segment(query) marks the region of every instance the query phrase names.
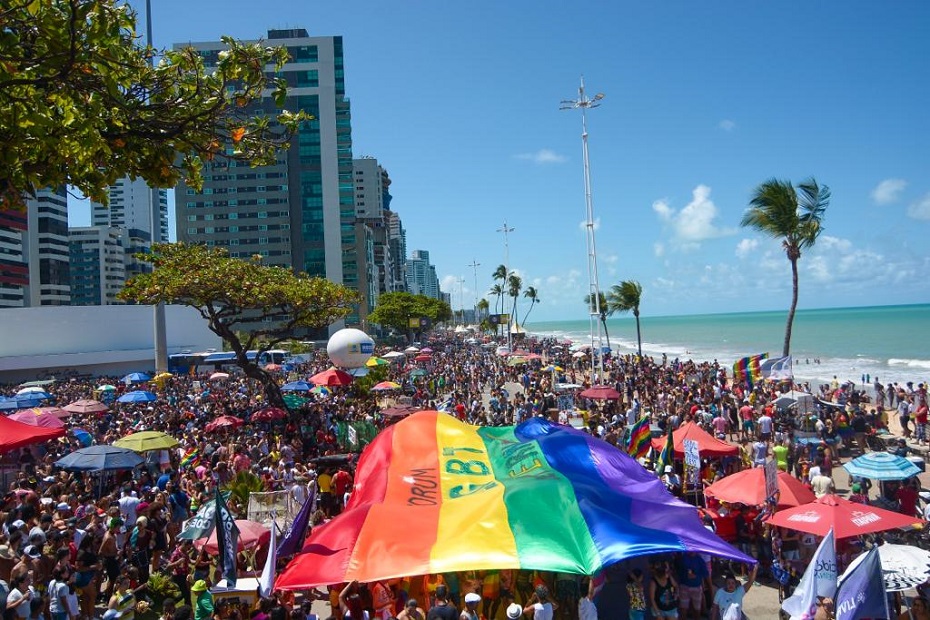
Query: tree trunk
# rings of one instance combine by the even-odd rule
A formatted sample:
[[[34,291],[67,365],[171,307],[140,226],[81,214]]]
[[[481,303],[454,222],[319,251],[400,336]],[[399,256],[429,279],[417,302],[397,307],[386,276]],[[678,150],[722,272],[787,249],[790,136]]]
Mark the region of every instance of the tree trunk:
[[[792,270],[792,300],[787,319],[783,351],[783,357],[787,357],[790,353],[790,344],[792,332],[793,322],[795,315],[798,298],[798,278],[797,257],[789,257]]]
[[[641,334],[640,327],[640,323],[639,314],[638,310],[634,312],[634,316],[636,320],[637,337],[638,349],[638,354],[641,362],[642,360]]]
[[[606,339],[608,349],[611,349],[609,334],[606,322],[606,317],[601,317],[601,322],[604,329],[604,331]]]
[[[265,396],[268,405],[287,410],[280,387],[272,375],[258,366],[257,364],[248,361],[244,364],[240,362],[240,366],[248,377],[254,379],[260,383],[263,389]]]

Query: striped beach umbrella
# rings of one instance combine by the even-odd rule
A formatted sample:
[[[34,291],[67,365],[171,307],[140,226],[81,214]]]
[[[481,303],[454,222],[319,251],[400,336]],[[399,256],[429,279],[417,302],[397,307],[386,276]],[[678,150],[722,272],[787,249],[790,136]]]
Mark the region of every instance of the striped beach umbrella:
[[[919,474],[920,468],[905,458],[886,452],[871,452],[858,457],[842,466],[850,475],[873,480],[886,481],[903,480]]]

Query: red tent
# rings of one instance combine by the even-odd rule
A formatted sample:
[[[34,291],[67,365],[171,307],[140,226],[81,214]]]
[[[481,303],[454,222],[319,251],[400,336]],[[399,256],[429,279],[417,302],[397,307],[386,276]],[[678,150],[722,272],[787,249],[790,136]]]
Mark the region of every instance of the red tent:
[[[680,459],[684,457],[684,439],[697,440],[701,457],[711,457],[734,456],[739,455],[739,448],[724,441],[717,439],[692,422],[687,422],[673,432],[674,456]],[[665,445],[666,437],[652,439],[652,446],[657,451],[661,451]]]
[[[715,497],[721,501],[731,503],[741,503],[746,505],[759,506],[766,502],[764,468],[758,467],[741,471],[727,476],[715,482],[706,488],[704,492],[707,496]],[[792,507],[810,503],[815,500],[815,494],[800,481],[786,473],[779,471],[778,475],[779,499],[778,506],[782,508]]]
[[[65,428],[45,428],[26,424],[12,420],[0,415],[0,454],[14,449],[64,436]]]

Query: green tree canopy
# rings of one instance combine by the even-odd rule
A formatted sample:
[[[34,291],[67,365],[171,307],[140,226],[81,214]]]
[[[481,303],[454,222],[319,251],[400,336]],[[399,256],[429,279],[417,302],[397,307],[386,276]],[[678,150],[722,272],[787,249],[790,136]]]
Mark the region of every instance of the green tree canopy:
[[[420,294],[414,294],[407,292],[391,292],[379,295],[377,306],[369,316],[370,321],[379,325],[392,328],[402,333],[407,333],[410,329],[409,322],[411,318],[428,317],[433,324],[449,320],[453,317],[451,307],[446,302]]]
[[[257,365],[260,354],[253,360],[247,359],[246,352],[256,347],[261,353],[292,337],[299,328],[318,328],[327,326],[349,314],[353,304],[359,301],[357,293],[327,280],[294,273],[289,269],[262,265],[260,255],[248,261],[230,257],[225,249],[178,243],[153,245],[152,253],[136,255],[140,259],[153,264],[154,271],[133,276],[118,296],[122,299],[148,305],[160,303],[184,305],[195,308],[208,323],[209,329],[225,340],[236,354],[236,362],[248,376],[261,382],[271,403],[283,407],[278,387],[272,376]],[[262,322],[264,318],[275,319],[271,322]]]
[[[138,43],[135,14],[127,4],[111,0],[11,0],[0,7],[0,151],[0,207],[23,208],[23,197],[45,187],[75,186],[89,198],[107,204],[107,187],[123,177],[142,178],[153,187],[174,187],[182,176],[192,188],[201,188],[203,163],[217,158],[231,158],[259,165],[273,162],[278,147],[286,145],[305,115],[282,110],[270,116],[248,116],[246,109],[267,90],[273,90],[277,105],[284,105],[287,90],[283,80],[266,77],[270,67],[280,68],[288,59],[286,50],[222,38],[228,49],[220,54],[216,66],[206,71],[202,57],[192,48],[160,52]]]
[[[642,295],[642,288],[641,284],[634,280],[624,280],[620,284],[612,286],[607,296],[607,313],[612,316],[615,313],[621,313],[632,312],[636,320],[638,351],[639,357],[642,357],[640,322],[640,306]]]

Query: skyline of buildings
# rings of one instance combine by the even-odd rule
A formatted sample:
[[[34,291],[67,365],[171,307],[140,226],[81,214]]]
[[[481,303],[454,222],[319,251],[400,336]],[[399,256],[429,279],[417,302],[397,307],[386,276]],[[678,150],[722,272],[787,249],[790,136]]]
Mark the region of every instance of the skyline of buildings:
[[[391,209],[391,177],[374,156],[352,157],[351,107],[345,89],[342,37],[338,36],[310,36],[304,28],[268,30],[266,43],[287,47],[292,59],[276,74],[287,81],[289,89],[284,108],[305,111],[313,118],[301,126],[288,149],[280,151],[273,165],[254,167],[242,162],[218,160],[205,165],[203,188],[197,192],[182,182],[174,190],[178,241],[225,248],[235,258],[263,255],[265,263],[329,279],[359,291],[364,299],[343,323],[364,328],[382,293],[408,290],[448,301],[451,296],[443,294],[427,250],[417,250],[407,256],[406,231],[399,213]],[[168,241],[168,192],[164,189],[153,190],[141,179],[123,178],[108,189],[109,205],[91,203],[91,226],[67,228],[67,192],[41,190],[24,213],[0,213],[0,307],[51,305],[109,305],[122,303],[116,296],[126,279],[149,268],[133,255],[150,250],[153,201],[158,200],[155,241]],[[226,46],[220,41],[175,44],[175,48],[191,46],[202,56],[208,71]],[[245,109],[245,113],[274,115],[279,109],[268,95]]]

